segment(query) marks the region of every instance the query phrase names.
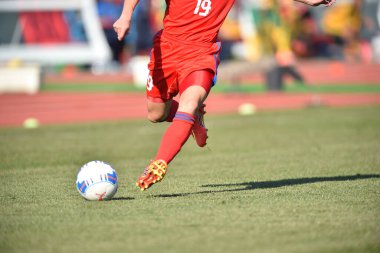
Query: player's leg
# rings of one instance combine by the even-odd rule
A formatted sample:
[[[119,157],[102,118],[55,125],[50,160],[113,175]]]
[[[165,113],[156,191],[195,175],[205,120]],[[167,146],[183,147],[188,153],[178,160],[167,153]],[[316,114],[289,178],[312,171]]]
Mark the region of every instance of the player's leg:
[[[167,165],[166,162],[158,160],[152,160],[150,164],[146,167],[143,173],[139,178],[136,183],[136,184],[141,190],[145,190],[147,188],[152,184],[162,179],[166,172]],[[173,100],[171,99],[166,101],[162,99],[158,98],[153,98],[148,95],[147,102],[147,109],[148,113],[147,118],[153,123],[165,122],[167,118],[170,113],[172,106]]]
[[[205,104],[203,103],[210,91],[213,84],[215,80],[215,75],[213,71],[209,70],[202,70],[200,71],[195,71],[190,74],[185,78],[180,86],[180,92],[181,94],[185,91],[190,87],[195,86],[201,87],[205,90],[206,94],[203,101],[199,102],[197,109],[194,113],[195,121],[194,125],[192,129],[192,134],[196,142],[199,147],[204,147],[207,143],[208,136],[207,133],[207,129],[204,124]]]
[[[147,104],[148,114],[148,118],[151,122],[155,123],[167,121],[172,122],[174,118],[178,108],[178,102],[171,99],[166,101],[159,99],[153,99],[150,97],[148,97]],[[150,162],[150,163],[145,169],[143,173],[139,178],[136,183],[136,184],[142,191],[148,188],[153,184],[161,180],[165,176],[168,162],[165,160],[156,158]],[[161,147],[165,145],[161,143]],[[169,131],[167,130],[165,134]],[[165,140],[165,138],[162,139]]]
[[[166,130],[164,134],[159,148],[155,158],[148,166],[138,180],[136,184],[143,191],[155,183],[161,181],[166,174],[167,166],[174,158],[178,153],[189,137],[195,121],[194,115],[199,105],[203,102],[207,95],[205,90],[199,86],[190,86],[181,96],[178,110],[174,117],[173,121]]]
[[[172,94],[168,92],[170,85],[176,87],[177,76],[174,70],[165,74],[163,71],[157,71],[151,70],[148,77],[146,94],[147,92],[147,104],[148,118],[151,122],[156,123],[165,121],[172,122],[175,114],[178,108],[178,102],[172,99],[176,94],[175,90],[171,90]]]
[[[178,111],[176,113],[172,122],[165,132],[158,151],[155,158],[148,166],[141,177],[138,179],[137,184],[141,190],[145,190],[155,183],[162,180],[166,173],[167,165],[171,162],[181,149],[191,134],[196,118],[195,116],[199,110],[207,96],[212,84],[207,85],[188,85],[181,93]],[[162,116],[157,114],[158,115],[155,121]]]
[[[169,164],[174,158],[178,153],[191,134],[194,124],[196,121],[196,115],[200,107],[203,103],[206,98],[208,93],[202,86],[198,85],[188,86],[190,87],[183,91],[180,97],[179,105],[178,110],[175,115],[173,121],[167,129],[163,137],[159,148],[155,158],[157,160],[162,160]]]
[[[155,99],[148,98],[147,103],[148,118],[151,122],[156,123],[165,121],[172,122],[174,116],[177,111],[178,107],[178,102],[172,99],[166,101]]]

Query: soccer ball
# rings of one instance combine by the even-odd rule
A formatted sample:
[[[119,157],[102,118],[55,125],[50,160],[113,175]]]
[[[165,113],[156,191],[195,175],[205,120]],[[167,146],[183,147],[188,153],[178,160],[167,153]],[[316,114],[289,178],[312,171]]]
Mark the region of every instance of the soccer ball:
[[[104,162],[100,161],[92,161],[83,165],[79,171],[77,176],[76,183],[77,188],[79,192],[85,199],[90,200],[99,200],[97,201],[106,200],[110,200],[115,194],[117,190],[118,186],[118,178],[115,170],[108,164]]]

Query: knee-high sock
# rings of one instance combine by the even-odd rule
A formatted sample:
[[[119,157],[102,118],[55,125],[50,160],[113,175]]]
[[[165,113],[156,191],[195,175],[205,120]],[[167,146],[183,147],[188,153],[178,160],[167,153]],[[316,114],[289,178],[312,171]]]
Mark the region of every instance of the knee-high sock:
[[[171,108],[168,116],[166,119],[167,122],[172,122],[177,112],[179,105],[179,104],[176,100],[172,100]]]
[[[191,130],[194,124],[195,119],[193,115],[187,113],[181,112],[177,112],[172,122],[165,132],[155,159],[161,159],[169,164],[174,158],[178,153],[189,137],[191,133]]]

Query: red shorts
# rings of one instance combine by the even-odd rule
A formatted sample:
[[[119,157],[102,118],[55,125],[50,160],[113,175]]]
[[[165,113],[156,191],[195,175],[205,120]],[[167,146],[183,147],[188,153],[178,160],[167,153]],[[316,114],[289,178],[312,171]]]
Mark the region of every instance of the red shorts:
[[[149,75],[147,83],[147,96],[149,100],[154,101],[161,102],[169,100],[175,96],[180,92],[184,91],[188,86],[195,85],[199,85],[206,88],[207,93],[216,80],[217,69],[219,62],[220,43],[197,43],[197,44],[175,40],[174,38],[168,38],[160,33],[154,38],[154,46],[151,52],[151,59],[148,65],[149,71]]]

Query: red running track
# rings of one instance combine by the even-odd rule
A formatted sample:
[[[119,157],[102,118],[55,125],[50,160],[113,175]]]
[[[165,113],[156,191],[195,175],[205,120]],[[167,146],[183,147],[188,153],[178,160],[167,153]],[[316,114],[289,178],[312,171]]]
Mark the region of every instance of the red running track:
[[[144,93],[55,93],[45,92],[34,95],[16,94],[4,94],[0,95],[0,127],[6,127],[21,126],[26,118],[37,118],[42,125],[49,124],[74,123],[81,122],[94,122],[108,120],[119,120],[145,118],[146,114],[145,97]],[[321,94],[317,95],[313,94],[298,94],[269,93],[265,94],[211,94],[207,101],[207,110],[209,114],[237,113],[239,105],[246,103],[251,103],[255,105],[258,111],[267,110],[290,109],[304,108],[311,105],[320,104],[333,107],[340,106],[380,105],[380,94]]]

